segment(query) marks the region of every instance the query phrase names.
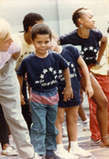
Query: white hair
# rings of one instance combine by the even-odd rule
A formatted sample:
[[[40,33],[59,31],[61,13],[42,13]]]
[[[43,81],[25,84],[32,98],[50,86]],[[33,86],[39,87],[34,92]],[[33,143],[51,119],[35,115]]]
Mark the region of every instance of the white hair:
[[[11,29],[9,23],[4,19],[0,18],[0,39],[3,40],[7,39],[8,35],[9,37],[11,33]]]

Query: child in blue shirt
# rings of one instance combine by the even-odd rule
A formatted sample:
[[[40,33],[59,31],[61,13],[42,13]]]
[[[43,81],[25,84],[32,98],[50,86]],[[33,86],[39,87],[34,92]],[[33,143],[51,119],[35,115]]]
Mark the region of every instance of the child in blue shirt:
[[[56,154],[60,155],[61,157],[63,153],[63,156],[67,155],[66,151],[64,149],[62,142],[62,124],[64,121],[64,114],[66,114],[66,121],[68,137],[69,145],[68,149],[70,153],[74,158],[75,159],[75,155],[78,155],[82,157],[87,157],[91,156],[91,153],[87,152],[89,151],[86,151],[80,147],[79,146],[77,142],[77,129],[78,111],[79,107],[81,103],[80,98],[81,100],[80,93],[80,79],[81,81],[80,72],[81,70],[82,74],[82,75],[85,80],[85,90],[88,95],[89,99],[93,94],[93,90],[91,84],[89,72],[87,67],[84,61],[80,55],[78,49],[71,45],[68,45],[64,46],[62,51],[60,55],[66,59],[69,66],[70,72],[71,81],[71,85],[73,90],[73,98],[67,101],[64,101],[63,98],[63,93],[62,93],[65,86],[65,83],[64,78],[61,73],[60,77],[59,75],[59,80],[60,80],[58,89],[59,91],[59,104],[58,111],[57,115],[56,126],[59,131],[59,133],[57,137],[57,149]]]
[[[24,59],[18,71],[20,82],[22,86],[22,78],[26,72],[27,76],[27,81],[31,88],[31,101],[32,121],[33,123],[31,129],[31,141],[34,147],[36,152],[40,155],[44,156],[45,154],[47,159],[50,159],[51,155],[54,159],[56,158],[54,151],[56,150],[56,139],[57,131],[55,127],[55,123],[57,111],[58,101],[58,93],[57,89],[58,83],[58,78],[62,71],[65,79],[65,87],[63,91],[64,99],[64,101],[66,101],[73,97],[70,78],[69,69],[67,63],[64,59],[64,58],[50,50],[52,34],[51,31],[47,25],[43,24],[37,24],[32,27],[32,36],[33,44],[35,48],[35,54],[33,54]]]

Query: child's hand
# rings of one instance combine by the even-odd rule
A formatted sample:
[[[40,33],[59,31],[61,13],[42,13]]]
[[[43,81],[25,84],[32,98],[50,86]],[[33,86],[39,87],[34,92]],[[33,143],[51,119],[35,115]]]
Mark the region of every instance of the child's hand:
[[[94,93],[93,89],[91,85],[87,86],[86,85],[85,91],[87,94],[90,99],[92,97]]]
[[[23,94],[20,95],[21,101],[21,105],[25,105],[25,102]]]
[[[62,93],[64,94],[64,100],[66,103],[68,99],[69,100],[73,98],[73,92],[71,87],[65,87]]]

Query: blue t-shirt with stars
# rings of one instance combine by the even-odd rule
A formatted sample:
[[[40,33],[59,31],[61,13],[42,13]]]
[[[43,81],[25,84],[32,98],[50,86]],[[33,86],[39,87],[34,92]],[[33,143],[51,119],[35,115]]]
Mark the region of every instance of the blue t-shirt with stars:
[[[44,58],[41,58],[35,55],[34,54],[30,55],[22,61],[21,66],[20,65],[18,72],[17,70],[18,75],[25,75],[23,74],[27,73],[27,80],[29,84],[32,89],[32,90],[40,92],[46,91],[57,87],[58,82],[58,78],[59,76],[62,72],[62,70],[66,69],[68,67],[67,63],[64,59],[63,57],[62,57],[58,54],[54,53],[51,51],[49,51],[48,56]]]
[[[87,65],[94,64],[96,63],[97,53],[99,49],[99,41],[100,41],[102,37],[102,33],[100,31],[96,30],[90,30],[89,38],[85,39],[82,38],[78,36],[77,31],[78,30],[75,30],[70,33],[64,36],[61,36],[60,39],[60,44],[62,45],[67,44],[71,44],[76,45]]]
[[[59,77],[60,80],[59,85],[59,107],[67,107],[76,106],[80,104],[80,79],[79,66],[77,60],[78,62],[78,59],[80,56],[79,52],[76,47],[75,47],[71,45],[66,45],[65,47],[64,45],[62,52],[61,51],[61,56],[64,57],[67,62],[68,65],[70,70],[71,83],[73,91],[74,96],[73,99],[70,100],[66,102],[63,101],[63,95],[62,93],[65,86],[65,83],[64,78],[62,74]]]

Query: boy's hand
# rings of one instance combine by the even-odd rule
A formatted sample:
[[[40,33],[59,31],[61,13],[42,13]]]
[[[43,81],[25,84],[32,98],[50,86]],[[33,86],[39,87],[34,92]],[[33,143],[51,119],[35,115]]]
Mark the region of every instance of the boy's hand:
[[[64,94],[64,100],[66,103],[68,99],[69,100],[73,98],[73,92],[71,87],[65,87],[62,93]]]
[[[90,99],[93,95],[94,93],[92,86],[90,85],[91,86],[86,86],[85,91],[87,94]]]
[[[20,95],[21,99],[21,105],[25,105],[25,102],[23,94]]]

